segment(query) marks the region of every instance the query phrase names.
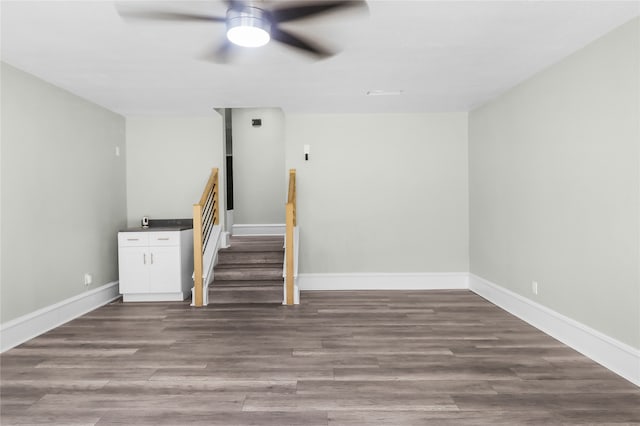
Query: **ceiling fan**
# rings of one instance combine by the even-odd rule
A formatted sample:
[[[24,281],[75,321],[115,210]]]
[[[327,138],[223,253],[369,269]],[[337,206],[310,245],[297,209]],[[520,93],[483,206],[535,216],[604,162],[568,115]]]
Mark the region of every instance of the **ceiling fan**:
[[[236,46],[252,48],[263,46],[273,40],[313,56],[319,59],[330,57],[338,52],[309,38],[300,36],[282,28],[280,24],[301,20],[319,15],[350,9],[367,10],[366,0],[311,0],[295,2],[287,1],[280,6],[269,7],[265,0],[223,0],[228,8],[224,17],[200,13],[180,12],[164,10],[132,10],[118,6],[118,12],[125,18],[133,18],[149,20],[195,22],[225,23],[227,30],[226,34],[227,38],[216,51],[210,53],[206,58],[216,62],[223,63],[228,61],[229,55]]]

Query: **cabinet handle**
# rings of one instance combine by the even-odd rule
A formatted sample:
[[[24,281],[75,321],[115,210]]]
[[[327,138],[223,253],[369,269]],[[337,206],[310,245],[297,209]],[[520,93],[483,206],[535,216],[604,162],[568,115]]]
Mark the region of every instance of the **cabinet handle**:
[[[146,264],[146,253],[143,253],[143,264]]]
[[[136,238],[127,238],[127,241],[137,241],[140,239]]]
[[[151,262],[149,263],[153,264],[154,263],[153,260],[153,253],[151,253],[150,257],[151,255]]]
[[[164,238],[158,238],[158,240],[166,240],[164,241],[171,239],[167,237],[162,237]]]

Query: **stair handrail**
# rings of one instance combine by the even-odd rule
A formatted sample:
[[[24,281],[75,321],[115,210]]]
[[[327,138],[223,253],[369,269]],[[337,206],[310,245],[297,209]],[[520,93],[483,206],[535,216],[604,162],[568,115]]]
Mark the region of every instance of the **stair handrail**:
[[[289,174],[288,196],[286,206],[286,227],[285,244],[286,278],[286,296],[285,305],[294,305],[294,255],[295,251],[294,242],[294,230],[297,225],[296,214],[296,169],[290,169]]]
[[[214,226],[219,224],[219,189],[218,168],[213,168],[199,202],[193,205],[194,261],[194,306],[200,307],[203,306],[203,257]]]

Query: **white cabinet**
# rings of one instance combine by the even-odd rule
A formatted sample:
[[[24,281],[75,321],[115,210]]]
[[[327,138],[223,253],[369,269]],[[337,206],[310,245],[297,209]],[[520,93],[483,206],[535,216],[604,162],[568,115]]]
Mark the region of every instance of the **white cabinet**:
[[[120,291],[125,302],[136,301],[182,301],[190,295],[192,284],[193,260],[193,234],[192,229],[182,230],[123,232],[118,233],[119,259],[119,279]]]

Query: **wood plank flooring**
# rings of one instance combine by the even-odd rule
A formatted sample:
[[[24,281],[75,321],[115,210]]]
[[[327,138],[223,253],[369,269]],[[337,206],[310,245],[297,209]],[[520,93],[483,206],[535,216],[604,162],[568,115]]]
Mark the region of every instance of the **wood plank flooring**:
[[[130,303],[114,302],[0,355],[0,424],[96,425],[123,424],[174,425],[391,425],[640,424],[640,389],[560,343],[468,291],[362,292],[303,292],[303,305],[290,308],[276,305],[217,305],[204,309],[191,308],[187,303]]]

